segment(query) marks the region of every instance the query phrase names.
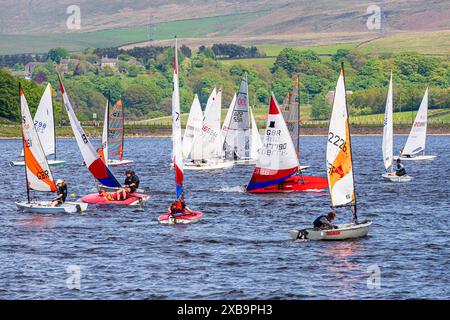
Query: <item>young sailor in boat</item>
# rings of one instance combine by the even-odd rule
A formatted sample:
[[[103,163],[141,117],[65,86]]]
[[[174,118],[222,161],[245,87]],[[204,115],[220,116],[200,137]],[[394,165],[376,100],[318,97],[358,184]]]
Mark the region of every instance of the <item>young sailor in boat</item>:
[[[182,194],[178,201],[176,201],[172,203],[169,210],[172,217],[173,216],[177,216],[185,214],[186,210],[186,206],[183,195]]]
[[[402,176],[406,175],[406,171],[403,164],[402,165],[401,161],[399,157],[396,162],[396,164],[394,168],[395,174],[398,176]]]
[[[123,188],[119,189],[117,192],[117,200],[121,200],[121,195],[124,201],[130,193],[134,193],[139,186],[140,181],[138,176],[136,175],[134,171],[128,170],[127,169],[126,173],[126,177]]]
[[[56,184],[57,188],[57,195],[52,201],[50,205],[52,207],[63,204],[66,200],[68,190],[67,189],[67,185],[65,181],[60,179],[58,179]]]
[[[323,230],[330,229],[335,229],[339,228],[332,223],[335,219],[336,217],[336,213],[332,211],[331,211],[326,215],[322,215],[320,216],[313,222],[314,228],[321,229],[325,229]]]

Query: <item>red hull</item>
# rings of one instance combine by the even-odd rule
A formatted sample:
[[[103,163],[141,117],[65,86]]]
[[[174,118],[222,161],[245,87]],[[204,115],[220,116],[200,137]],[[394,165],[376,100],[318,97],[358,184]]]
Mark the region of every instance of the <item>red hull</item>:
[[[104,205],[108,204],[121,205],[135,205],[139,203],[140,199],[145,202],[149,199],[149,195],[142,194],[132,193],[127,199],[118,201],[116,200],[109,200],[102,196],[97,193],[98,194],[90,194],[85,196],[81,198],[81,201],[91,204],[97,204]]]
[[[289,178],[280,184],[267,187],[250,191],[247,192],[252,193],[285,193],[292,192],[313,191],[317,191],[325,189],[328,187],[328,182],[327,178],[311,176],[297,176],[297,175]]]
[[[186,213],[181,215],[177,215],[174,219],[175,219],[174,223],[185,223],[194,222],[201,218],[203,215],[203,213],[198,211],[191,210],[188,208],[186,208]],[[162,223],[169,222],[171,215],[170,213],[166,213],[160,216],[159,216],[158,220]]]

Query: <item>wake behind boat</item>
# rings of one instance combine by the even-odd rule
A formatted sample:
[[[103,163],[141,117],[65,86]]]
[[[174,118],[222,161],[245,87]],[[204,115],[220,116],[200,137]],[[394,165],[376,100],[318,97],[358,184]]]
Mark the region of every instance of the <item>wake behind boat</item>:
[[[329,184],[330,198],[332,208],[345,207],[351,206],[354,221],[351,223],[336,225],[334,229],[308,228],[300,230],[295,229],[290,231],[291,238],[294,240],[344,240],[364,237],[368,234],[371,221],[358,222],[355,187],[353,173],[353,166],[351,146],[351,140],[345,86],[343,62],[336,87],[327,143],[327,176]],[[330,215],[335,215],[332,211]]]

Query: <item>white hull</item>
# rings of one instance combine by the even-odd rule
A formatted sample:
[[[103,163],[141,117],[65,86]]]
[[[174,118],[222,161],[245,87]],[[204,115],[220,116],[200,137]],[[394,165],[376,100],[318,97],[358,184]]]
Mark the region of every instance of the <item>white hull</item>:
[[[336,229],[324,230],[309,229],[299,230],[291,230],[290,233],[292,239],[295,240],[343,240],[361,238],[367,236],[369,230],[369,226],[373,223],[370,221],[355,225],[354,223],[336,225],[340,228]],[[306,235],[300,238],[302,231],[306,231]]]
[[[134,162],[132,161],[134,160],[108,160],[108,166],[113,166],[126,165]]]
[[[398,176],[394,173],[384,173],[382,176],[384,180],[394,182],[408,182],[412,180],[413,179],[412,177],[408,175]]]
[[[257,163],[257,159],[237,159],[239,160],[234,160],[234,164],[237,165],[255,165]]]
[[[303,171],[311,167],[312,166],[300,166],[299,169],[301,171]]]
[[[184,162],[183,169],[186,170],[198,171],[207,170],[212,170],[227,169],[233,167],[234,163],[235,162],[231,161],[229,162],[205,163],[195,164],[191,162],[185,163]]]
[[[400,156],[400,159],[403,161],[415,161],[428,160],[432,160],[437,157],[436,156],[426,155],[423,155],[419,156],[414,156],[408,157]],[[395,160],[399,158],[399,156],[395,156],[394,159]]]
[[[86,211],[88,204],[80,202],[65,202],[64,204],[54,207],[50,207],[51,202],[47,201],[33,201],[29,203],[26,200],[21,202],[16,202],[16,206],[17,206],[19,210],[27,212],[46,214],[69,213],[74,213]]]
[[[48,165],[51,166],[55,166],[64,165],[66,162],[62,160],[48,160]],[[10,164],[10,166],[25,166],[25,162],[23,161],[11,161]]]

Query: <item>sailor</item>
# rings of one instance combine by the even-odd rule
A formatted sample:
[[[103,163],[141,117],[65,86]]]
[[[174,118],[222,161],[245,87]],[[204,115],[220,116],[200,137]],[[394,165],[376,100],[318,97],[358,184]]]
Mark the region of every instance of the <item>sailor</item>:
[[[183,195],[177,201],[173,202],[171,206],[170,207],[170,214],[173,216],[175,216],[186,213],[185,212],[186,206]]]
[[[121,195],[123,199],[124,200],[125,200],[129,194],[136,192],[136,191],[139,186],[140,181],[138,176],[136,175],[134,171],[130,170],[125,171],[126,178],[124,184],[124,186],[117,191],[117,200],[121,200]]]
[[[336,217],[336,213],[332,211],[331,211],[326,215],[322,215],[320,216],[313,222],[314,228],[323,229],[336,229],[339,228],[332,223],[335,219]]]
[[[403,164],[402,165],[401,161],[399,157],[396,162],[396,164],[394,168],[395,173],[397,176],[401,176],[406,175],[406,171]]]
[[[66,182],[64,180],[60,179],[58,179],[56,184],[57,188],[57,196],[53,199],[51,203],[51,207],[55,207],[55,206],[63,204],[66,200],[67,195],[68,191]]]

